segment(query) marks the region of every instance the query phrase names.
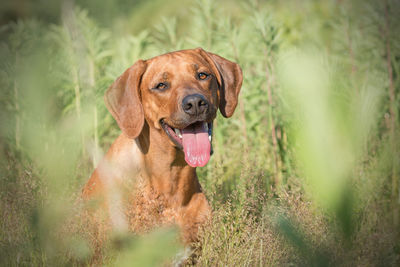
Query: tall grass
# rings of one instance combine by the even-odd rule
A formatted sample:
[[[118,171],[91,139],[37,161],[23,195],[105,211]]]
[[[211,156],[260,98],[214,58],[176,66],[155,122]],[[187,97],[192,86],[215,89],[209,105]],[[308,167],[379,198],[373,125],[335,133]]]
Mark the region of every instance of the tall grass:
[[[66,1],[60,6],[61,14],[57,23],[50,23],[43,19],[23,19],[3,25],[1,32],[0,67],[1,101],[1,174],[0,208],[1,212],[0,239],[2,265],[73,265],[93,263],[91,241],[94,237],[80,217],[79,195],[82,187],[96,164],[120,131],[104,105],[102,96],[107,87],[127,68],[137,60],[149,58],[165,52],[199,46],[239,63],[243,70],[244,80],[239,103],[234,116],[227,120],[218,114],[214,134],[214,154],[207,166],[198,170],[200,181],[214,210],[212,220],[202,229],[201,242],[197,244],[196,255],[187,265],[211,266],[352,265],[365,266],[378,265],[393,266],[399,263],[399,217],[400,207],[399,174],[399,86],[400,52],[397,15],[400,9],[399,1],[269,1],[234,1],[231,7],[224,1],[198,0],[194,5],[165,13],[152,9],[157,18],[145,12],[150,4],[140,2],[106,23],[88,10]],[[140,237],[126,233],[119,233],[103,248],[104,256],[96,262],[108,265],[156,265],[171,262],[180,249],[175,229],[165,229]],[[143,17],[152,18],[148,27],[129,31],[129,23]],[[181,1],[173,1],[172,6],[180,7]]]

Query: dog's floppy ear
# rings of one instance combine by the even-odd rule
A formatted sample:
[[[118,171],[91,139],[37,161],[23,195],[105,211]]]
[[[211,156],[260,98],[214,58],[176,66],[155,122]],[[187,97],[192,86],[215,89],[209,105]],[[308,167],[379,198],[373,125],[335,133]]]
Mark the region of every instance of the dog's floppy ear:
[[[144,122],[144,114],[141,102],[139,90],[142,76],[146,68],[146,64],[143,60],[139,60],[132,66],[125,71],[107,90],[104,97],[106,106],[117,122],[122,131],[130,138],[136,138],[141,133]]]
[[[238,101],[238,97],[241,87],[243,79],[242,71],[239,65],[215,54],[207,52],[200,48],[197,49],[202,53],[205,54],[206,59],[211,63],[216,70],[217,79],[219,84],[220,92],[220,96],[219,109],[223,116],[227,118],[232,116],[237,105]]]

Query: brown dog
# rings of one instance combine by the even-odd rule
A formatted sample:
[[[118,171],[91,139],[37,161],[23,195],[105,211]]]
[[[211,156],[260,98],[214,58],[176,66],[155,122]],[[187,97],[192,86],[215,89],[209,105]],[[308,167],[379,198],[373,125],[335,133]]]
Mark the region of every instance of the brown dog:
[[[198,48],[193,50],[184,50],[161,55],[145,61],[140,60],[128,69],[110,86],[105,95],[106,106],[116,120],[122,131],[90,178],[83,191],[84,198],[101,197],[104,201],[102,207],[108,211],[108,216],[114,226],[139,232],[147,229],[151,226],[172,223],[178,224],[182,231],[185,243],[196,241],[198,228],[210,215],[210,207],[203,193],[196,174],[196,167],[205,165],[210,158],[211,148],[212,123],[215,118],[218,108],[224,117],[231,117],[236,107],[242,82],[242,73],[239,65],[216,55]]]

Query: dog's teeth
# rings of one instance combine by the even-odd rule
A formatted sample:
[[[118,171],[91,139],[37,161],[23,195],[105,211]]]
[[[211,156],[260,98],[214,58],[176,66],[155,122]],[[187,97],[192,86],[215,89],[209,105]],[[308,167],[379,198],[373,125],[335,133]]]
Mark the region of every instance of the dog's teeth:
[[[207,131],[208,131],[208,124],[209,123],[205,122],[203,124],[204,129]]]
[[[210,143],[211,141],[211,135],[208,136]]]
[[[177,136],[181,138],[182,138],[182,136],[180,130],[175,128],[176,129],[174,129]]]

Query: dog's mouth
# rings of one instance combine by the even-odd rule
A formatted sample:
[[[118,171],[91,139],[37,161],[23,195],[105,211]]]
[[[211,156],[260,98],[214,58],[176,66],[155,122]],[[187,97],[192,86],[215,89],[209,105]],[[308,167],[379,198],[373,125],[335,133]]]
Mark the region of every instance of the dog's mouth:
[[[171,140],[178,148],[183,150],[185,155],[185,159],[188,164],[193,167],[200,167],[205,166],[208,162],[212,153],[212,123],[208,123],[204,121],[196,122],[185,127],[181,129],[175,128],[169,125],[162,119],[160,123],[162,127],[168,136]]]

